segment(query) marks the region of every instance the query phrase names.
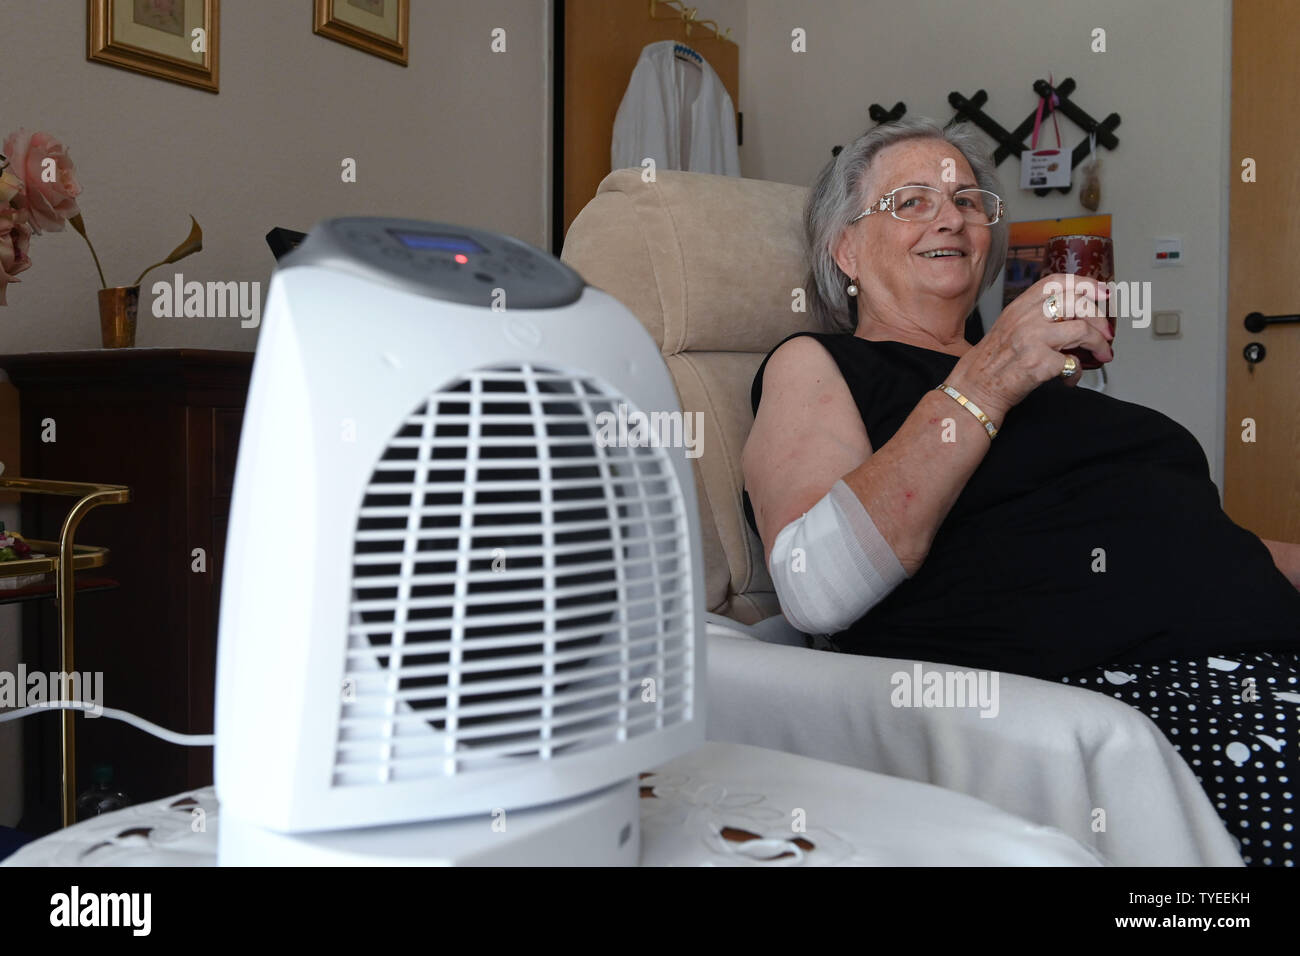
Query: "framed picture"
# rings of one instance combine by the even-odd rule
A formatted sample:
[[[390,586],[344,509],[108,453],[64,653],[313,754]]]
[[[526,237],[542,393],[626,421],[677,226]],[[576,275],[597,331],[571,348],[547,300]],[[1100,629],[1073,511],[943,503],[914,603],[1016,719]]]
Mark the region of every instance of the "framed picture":
[[[219,0],[88,0],[87,59],[218,93]]]
[[[408,62],[409,38],[409,0],[315,0],[314,21],[313,29],[315,33],[405,66]]]

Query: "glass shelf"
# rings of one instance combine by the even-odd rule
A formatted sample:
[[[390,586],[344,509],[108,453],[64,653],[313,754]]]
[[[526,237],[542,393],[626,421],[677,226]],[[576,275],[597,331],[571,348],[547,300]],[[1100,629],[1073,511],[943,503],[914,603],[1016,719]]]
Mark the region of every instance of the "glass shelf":
[[[0,589],[0,605],[3,605],[57,598],[56,588],[52,579],[13,589]],[[78,595],[116,589],[121,585],[116,579],[79,574],[75,578],[75,590]]]

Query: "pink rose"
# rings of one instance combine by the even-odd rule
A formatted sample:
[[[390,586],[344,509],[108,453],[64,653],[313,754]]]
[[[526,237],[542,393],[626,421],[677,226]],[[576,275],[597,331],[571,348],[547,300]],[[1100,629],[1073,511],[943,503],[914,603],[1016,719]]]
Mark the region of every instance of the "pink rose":
[[[18,178],[22,180],[26,188],[13,201],[18,207],[27,209],[30,214],[30,227],[37,235],[46,230],[61,231],[66,220],[80,213],[74,198],[81,193],[74,166],[64,145],[45,132],[30,133],[21,128],[5,139],[3,150]],[[43,175],[46,159],[54,160],[54,181],[46,181]]]
[[[17,281],[17,275],[32,266],[27,253],[32,230],[29,224],[27,211],[0,205],[0,306],[6,305],[5,288],[8,283]]]

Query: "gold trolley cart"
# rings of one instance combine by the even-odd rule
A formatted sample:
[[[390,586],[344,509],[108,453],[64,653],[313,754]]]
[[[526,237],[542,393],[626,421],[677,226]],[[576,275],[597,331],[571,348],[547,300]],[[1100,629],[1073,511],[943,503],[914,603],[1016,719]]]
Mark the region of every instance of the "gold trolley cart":
[[[128,486],[118,485],[0,477],[0,491],[59,495],[77,498],[64,519],[58,542],[24,538],[34,553],[41,553],[45,556],[0,563],[0,577],[55,574],[55,599],[58,607],[60,630],[60,671],[68,675],[74,671],[74,639],[75,571],[105,566],[109,556],[108,548],[74,543],[73,539],[80,521],[92,509],[100,505],[126,503],[131,499]],[[62,824],[66,827],[75,822],[75,711],[65,709],[61,714],[61,747],[62,761],[61,800]]]

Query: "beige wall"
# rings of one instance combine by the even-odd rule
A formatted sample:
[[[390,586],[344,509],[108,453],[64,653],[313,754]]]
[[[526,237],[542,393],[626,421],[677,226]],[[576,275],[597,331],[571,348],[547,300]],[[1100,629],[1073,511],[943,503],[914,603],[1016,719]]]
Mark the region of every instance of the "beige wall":
[[[84,191],[79,201],[110,285],[128,283],[185,237],[192,212],[205,230],[205,250],[178,265],[187,280],[262,281],[262,295],[274,260],[261,237],[274,225],[306,230],[321,217],[355,214],[402,215],[498,229],[545,248],[549,245],[549,0],[414,0],[410,16],[411,56],[405,68],[311,33],[311,4],[305,0],[225,0],[221,7],[220,94],[214,95],[86,60],[86,4],[67,0],[6,0],[0,7],[0,56],[4,80],[0,137],[19,126],[50,131],[68,145]],[[0,308],[0,352],[97,348],[96,273],[85,244],[70,229],[33,240],[33,265],[8,292],[9,308]],[[234,319],[155,319],[142,308],[137,343],[148,346],[254,349],[257,332]],[[358,182],[342,184],[339,164],[346,156],[358,160]],[[490,30],[506,29],[507,52],[490,52]],[[145,282],[174,274],[165,266]]]
[[[1226,288],[1230,20],[1228,0],[1089,0],[1085,3],[1056,0],[910,0],[905,4],[892,0],[749,0],[740,92],[746,115],[742,166],[745,176],[808,185],[837,144],[845,144],[869,127],[868,105],[906,103],[909,116],[927,115],[945,124],[954,114],[946,99],[951,90],[989,92],[988,113],[1010,130],[1037,104],[1030,85],[1038,77],[1075,78],[1078,104],[1099,119],[1112,111],[1121,114],[1120,149],[1104,153],[1101,212],[1112,213],[1118,278],[1152,282],[1156,309],[1182,311],[1182,338],[1158,341],[1149,330],[1120,329],[1110,375],[1111,395],[1157,408],[1188,427],[1204,446],[1216,481],[1221,480]],[[1013,157],[1000,165],[1012,221],[1079,215],[1078,191],[1041,198],[1018,189],[1018,163]],[[1186,266],[1174,269],[1151,269],[1152,237],[1182,235]],[[791,53],[789,32],[797,26],[807,30],[808,53]],[[1106,29],[1107,53],[1090,52],[1091,31]],[[1071,149],[1084,134],[1062,119],[1062,139]],[[982,308],[987,325],[1001,310]]]

